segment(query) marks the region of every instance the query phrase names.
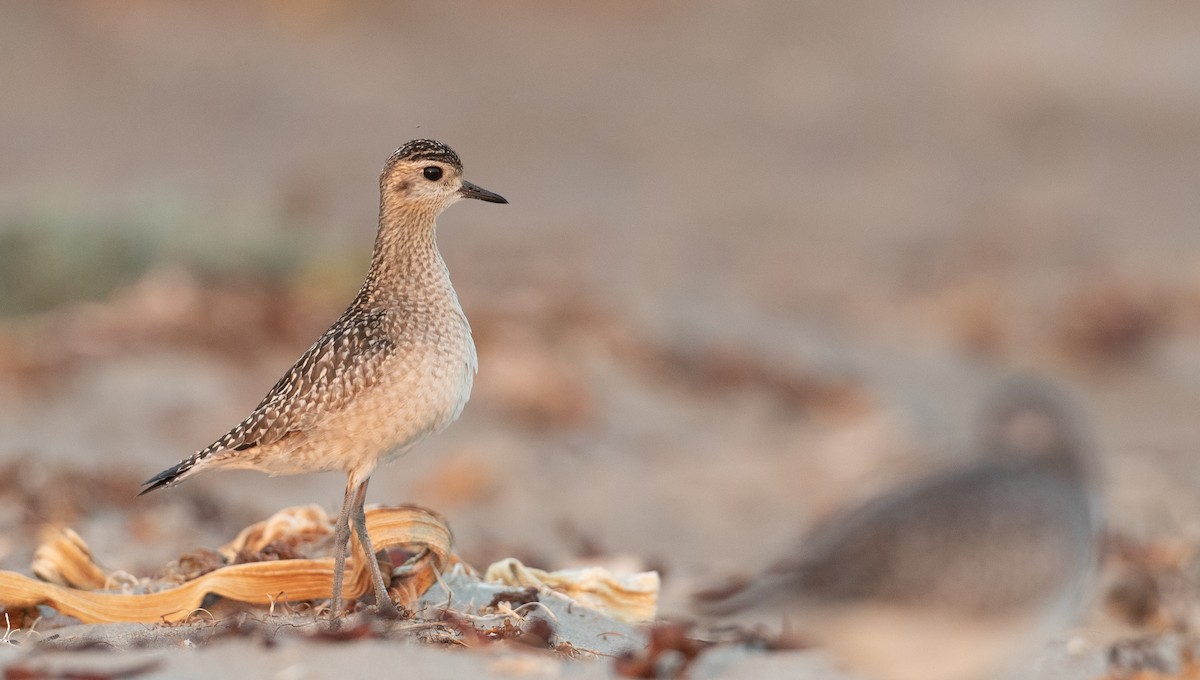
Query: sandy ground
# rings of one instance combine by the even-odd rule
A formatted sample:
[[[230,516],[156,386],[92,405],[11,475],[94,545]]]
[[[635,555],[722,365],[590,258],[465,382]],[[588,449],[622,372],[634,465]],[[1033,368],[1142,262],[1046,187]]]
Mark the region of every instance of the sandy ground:
[[[760,566],[821,514],[919,473],[968,460],[973,411],[994,381],[1015,370],[1039,370],[1071,388],[1091,417],[1111,530],[1138,543],[1164,541],[1188,554],[1200,534],[1195,447],[1200,440],[1200,289],[1197,284],[1200,147],[1200,15],[1191,6],[1058,3],[795,4],[777,0],[725,3],[357,3],[311,0],[280,3],[0,3],[0,233],[30,217],[108,226],[128,215],[150,220],[161,243],[207,244],[221,261],[249,242],[278,253],[336,254],[280,284],[251,274],[196,278],[163,255],[149,273],[92,303],[70,303],[0,324],[0,462],[24,493],[1,496],[0,567],[25,570],[41,522],[73,525],[110,567],[146,574],[195,545],[218,545],[244,525],[286,505],[340,502],[343,480],[334,475],[270,479],[251,473],[222,473],[140,501],[131,499],[136,483],[208,443],[241,417],[352,296],[374,230],[376,173],[388,152],[412,136],[443,138],[461,153],[470,180],[508,196],[511,206],[459,205],[441,219],[440,244],[478,338],[481,367],[473,400],[458,424],[373,479],[369,501],[425,503],[449,517],[463,558],[478,565],[509,554],[551,568],[600,555],[663,571],[663,615],[685,615],[683,593],[706,577]],[[244,640],[189,653],[162,653],[169,677],[231,662],[285,677],[320,677],[351,662],[370,669],[392,658],[384,642],[318,647],[293,674],[294,643],[265,651]],[[492,657],[405,647],[402,658],[429,677],[504,676]],[[1089,669],[1113,638],[1141,633],[1103,611],[1100,597],[1077,634]],[[812,654],[755,657],[703,677],[800,677]],[[546,677],[604,677],[607,665],[554,665]],[[90,245],[85,231],[60,257]]]

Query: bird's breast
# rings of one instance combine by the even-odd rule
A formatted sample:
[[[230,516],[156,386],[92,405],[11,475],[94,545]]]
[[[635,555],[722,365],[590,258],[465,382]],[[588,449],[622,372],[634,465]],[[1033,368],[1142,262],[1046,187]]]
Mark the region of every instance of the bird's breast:
[[[428,435],[442,430],[460,416],[469,398],[477,365],[476,349],[466,319],[458,309],[441,316],[439,323],[431,324],[397,343],[397,350],[389,360],[380,382],[380,388],[372,397],[375,412],[380,416],[379,431],[384,439],[378,443],[386,458],[399,455]]]

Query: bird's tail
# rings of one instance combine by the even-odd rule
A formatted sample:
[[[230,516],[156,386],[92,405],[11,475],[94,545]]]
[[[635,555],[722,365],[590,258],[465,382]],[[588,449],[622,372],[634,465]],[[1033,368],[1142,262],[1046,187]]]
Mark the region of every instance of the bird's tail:
[[[144,495],[157,489],[173,485],[181,481],[191,473],[201,458],[199,455],[195,455],[157,474],[143,483],[143,488],[138,495]]]
[[[758,606],[778,595],[786,578],[772,570],[760,574],[753,578],[735,578],[695,591],[691,595],[691,609],[701,616],[714,617],[724,617]]]

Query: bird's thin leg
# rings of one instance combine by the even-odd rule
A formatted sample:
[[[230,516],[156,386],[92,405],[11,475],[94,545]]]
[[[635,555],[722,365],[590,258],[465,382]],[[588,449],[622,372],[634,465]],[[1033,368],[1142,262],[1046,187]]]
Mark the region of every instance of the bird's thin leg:
[[[376,601],[376,611],[379,616],[387,618],[399,618],[400,614],[391,599],[387,589],[387,584],[383,579],[371,540],[367,530],[364,506],[365,495],[368,479],[361,481],[355,493],[355,501],[352,508],[351,517],[363,553],[363,557],[370,570]]]
[[[354,503],[355,490],[358,485],[348,482],[344,501],[335,530],[334,539],[334,578],[330,610],[330,618],[336,622],[340,615],[347,546],[349,539],[351,510]]]

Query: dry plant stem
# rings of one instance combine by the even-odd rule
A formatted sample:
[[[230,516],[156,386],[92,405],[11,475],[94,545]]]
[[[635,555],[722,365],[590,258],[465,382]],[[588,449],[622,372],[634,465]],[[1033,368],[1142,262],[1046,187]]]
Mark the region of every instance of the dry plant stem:
[[[342,585],[346,556],[348,548],[351,521],[361,549],[361,556],[369,570],[376,600],[376,614],[386,618],[400,618],[400,613],[392,602],[375,556],[372,542],[367,531],[364,507],[365,495],[369,478],[357,483],[352,476],[348,482],[344,501],[335,532],[335,568],[333,593],[330,616],[336,622],[340,614],[342,602]]]

